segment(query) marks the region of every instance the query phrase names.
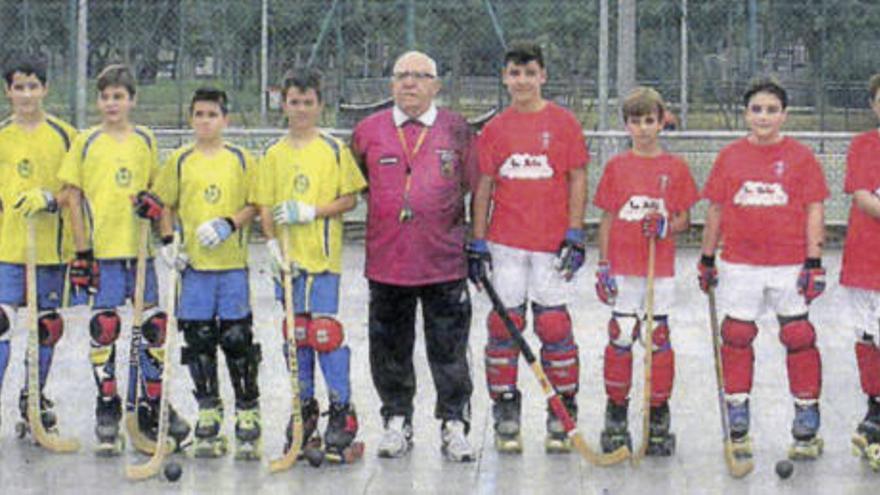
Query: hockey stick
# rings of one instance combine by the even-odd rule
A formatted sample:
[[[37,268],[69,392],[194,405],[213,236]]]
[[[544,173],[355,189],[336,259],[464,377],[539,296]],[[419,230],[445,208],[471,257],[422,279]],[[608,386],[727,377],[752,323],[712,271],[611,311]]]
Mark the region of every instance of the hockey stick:
[[[27,219],[26,299],[28,332],[27,353],[28,394],[26,415],[33,437],[39,445],[53,452],[60,453],[72,453],[78,451],[80,447],[79,441],[74,438],[68,438],[46,431],[43,424],[40,405],[41,399],[39,368],[39,339],[38,316],[36,236],[34,223],[33,219]]]
[[[735,478],[741,478],[749,474],[754,469],[754,462],[750,459],[742,459],[735,456],[730,431],[727,409],[725,401],[723,367],[721,355],[721,334],[717,316],[714,288],[710,287],[707,293],[709,302],[710,324],[712,332],[713,350],[718,398],[724,446],[724,456],[730,475]]]
[[[140,371],[139,354],[142,343],[142,321],[144,309],[144,296],[146,281],[147,252],[150,230],[150,223],[146,220],[139,220],[140,224],[136,270],[135,291],[133,299],[133,309],[130,341],[128,385],[125,413],[125,425],[129,438],[136,450],[151,456],[155,450],[156,442],[148,438],[140,429],[137,416],[137,407],[140,385]],[[172,448],[166,445],[166,451]]]
[[[177,292],[180,276],[176,266],[172,265],[169,272],[168,297],[166,308],[168,316],[164,346],[163,351],[162,392],[160,399],[157,445],[166,445],[168,441],[169,405],[171,370],[173,366],[172,353],[174,349],[174,342],[177,332],[177,318],[176,314],[177,300]],[[127,478],[133,480],[144,480],[152,477],[159,473],[163,462],[170,449],[160,449],[154,448],[151,457],[146,463],[135,465],[131,464],[127,465],[125,473]],[[174,239],[175,247],[179,248],[179,234],[175,232]]]
[[[503,304],[488,277],[484,276],[480,280],[496,312],[501,318],[507,330],[518,346],[524,358],[533,372],[539,383],[551,409],[561,421],[568,436],[584,459],[592,464],[600,466],[607,466],[619,463],[630,457],[630,451],[625,445],[608,454],[600,454],[591,449],[577,429],[577,425],[567,410],[554,386],[549,381],[529,345],[510,318]]]
[[[293,426],[289,449],[279,458],[270,461],[269,467],[270,473],[277,473],[289,469],[296,463],[302,447],[303,421],[301,407],[297,357],[297,350],[295,338],[295,324],[293,302],[293,292],[291,264],[289,249],[289,230],[286,225],[281,228],[284,259],[287,270],[282,270],[281,275],[283,279],[285,315],[287,330],[288,361],[292,399],[291,400]]]
[[[644,354],[644,371],[642,418],[642,433],[641,444],[632,459],[633,465],[637,466],[646,455],[650,436],[650,408],[652,380],[653,343],[654,317],[654,292],[656,243],[654,237],[650,237],[648,241],[648,259],[645,302],[646,312],[646,329],[643,342]]]

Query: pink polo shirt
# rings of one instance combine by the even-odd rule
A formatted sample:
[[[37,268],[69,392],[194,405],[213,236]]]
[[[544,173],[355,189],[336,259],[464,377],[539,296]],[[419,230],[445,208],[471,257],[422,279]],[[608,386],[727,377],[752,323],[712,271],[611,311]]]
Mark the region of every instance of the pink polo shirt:
[[[471,130],[462,116],[440,108],[431,126],[424,126],[420,123],[406,123],[401,126],[406,146],[402,144],[393,116],[393,108],[373,114],[361,121],[353,132],[352,147],[365,172],[369,186],[366,238],[366,260],[365,275],[370,281],[403,286],[416,286],[450,281],[465,278],[467,273],[464,250],[465,226],[464,196],[475,184],[477,177],[477,158]],[[412,213],[410,221],[401,221],[400,217],[406,203]],[[408,170],[410,176],[407,200],[404,200]]]

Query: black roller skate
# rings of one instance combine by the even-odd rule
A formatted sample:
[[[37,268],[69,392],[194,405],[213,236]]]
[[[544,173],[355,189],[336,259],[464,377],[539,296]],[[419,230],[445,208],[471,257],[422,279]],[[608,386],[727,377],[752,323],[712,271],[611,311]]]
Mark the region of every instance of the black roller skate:
[[[520,427],[521,405],[521,393],[516,389],[515,391],[502,393],[499,398],[494,401],[493,408],[495,439],[495,445],[497,450],[502,453],[521,453],[523,448]]]
[[[261,459],[262,453],[262,437],[261,439],[262,426],[260,413],[258,407],[256,406],[249,408],[236,410],[236,418],[235,431],[236,441],[235,460],[257,460]]]
[[[743,400],[727,400],[726,403],[731,443],[731,451],[734,457],[741,460],[750,460],[753,456],[751,439],[749,435],[750,421],[750,412],[749,399]]]
[[[98,397],[96,403],[96,421],[95,432],[98,442],[96,449],[96,454],[103,457],[111,457],[120,455],[124,449],[125,443],[124,438],[120,433],[119,425],[122,415],[121,398],[117,395],[110,397]]]
[[[224,413],[222,403],[218,400],[210,400],[199,404],[199,412],[197,421],[194,432],[193,456],[199,458],[215,458],[224,456],[228,450],[228,440],[226,436],[221,433]]]
[[[852,438],[853,450],[854,454],[866,459],[870,467],[875,471],[880,471],[880,398],[876,397],[868,397],[868,409],[864,418],[857,427],[856,432]]]
[[[673,455],[675,451],[676,441],[675,434],[670,432],[671,417],[668,402],[664,402],[662,405],[650,408],[649,425],[649,439],[646,454],[650,456],[669,456]]]
[[[363,452],[363,442],[354,442],[358,429],[358,421],[354,407],[350,404],[331,403],[328,413],[328,421],[324,436],[325,446],[325,457],[329,462],[338,463],[351,463],[360,458]]]
[[[46,397],[41,392],[40,399],[40,414],[43,427],[47,433],[54,434],[58,434],[57,421],[57,417],[54,411],[54,402]],[[18,438],[25,438],[31,431],[27,416],[28,402],[28,396],[27,389],[22,389],[19,398],[19,405],[21,417],[21,421],[16,424],[15,429]]]
[[[822,438],[817,433],[820,426],[820,413],[818,403],[814,402],[809,404],[795,404],[795,416],[791,430],[794,441],[788,452],[789,459],[794,460],[810,460],[818,458],[822,453],[824,445]]]
[[[569,453],[572,448],[572,444],[565,429],[562,421],[548,406],[546,423],[547,433],[545,440],[545,453],[558,454]],[[575,396],[562,396],[561,399],[572,420],[576,423],[578,410]]]
[[[306,450],[318,450],[322,449],[322,439],[318,427],[320,412],[319,402],[313,397],[305,400],[302,404],[301,410],[303,425],[303,437],[299,457],[301,460]],[[293,430],[293,418],[291,417],[288,422],[285,433],[286,437],[284,451],[287,452],[290,447]]]
[[[151,399],[143,398],[138,403],[137,411],[138,427],[145,436],[154,443],[157,439],[160,414],[160,404],[158,399]],[[170,438],[168,447],[170,451],[179,451],[191,431],[191,427],[187,421],[183,419],[170,404],[167,404],[168,410],[168,434]],[[152,454],[152,452],[143,452],[147,454]]]
[[[628,401],[621,405],[616,404],[609,399],[606,404],[604,427],[600,437],[600,443],[604,453],[611,453],[623,446],[632,451],[632,442],[630,434],[628,430]]]

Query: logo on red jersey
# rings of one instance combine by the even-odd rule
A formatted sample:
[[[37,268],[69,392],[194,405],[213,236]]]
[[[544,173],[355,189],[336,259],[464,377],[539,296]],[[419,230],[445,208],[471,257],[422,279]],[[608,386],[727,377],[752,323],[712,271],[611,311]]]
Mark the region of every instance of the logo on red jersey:
[[[670,180],[668,175],[667,174],[663,174],[658,177],[659,183],[659,188],[661,192],[661,193],[665,193],[667,191],[669,184]]]
[[[779,160],[780,161],[776,161],[773,165],[774,172],[777,177],[781,177],[784,173],[785,169],[785,164],[783,161]]]
[[[668,212],[665,205],[665,200],[662,198],[657,198],[641,195],[635,195],[630,197],[620,210],[618,216],[622,220],[632,222],[637,222],[642,220],[648,213],[659,213],[665,217],[668,217]]]
[[[781,183],[769,183],[757,181],[745,181],[735,195],[733,200],[734,204],[742,206],[780,206],[788,204],[788,196]]]
[[[532,155],[525,153],[514,153],[508,157],[499,169],[499,176],[512,179],[545,179],[552,178],[554,174],[553,170],[546,155]]]

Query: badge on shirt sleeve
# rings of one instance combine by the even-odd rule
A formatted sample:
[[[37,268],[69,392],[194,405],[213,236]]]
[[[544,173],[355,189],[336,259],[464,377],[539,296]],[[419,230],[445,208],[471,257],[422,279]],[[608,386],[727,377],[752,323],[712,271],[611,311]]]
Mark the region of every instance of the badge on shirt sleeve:
[[[441,175],[445,178],[449,178],[453,177],[455,166],[454,162],[455,160],[455,153],[453,150],[443,149],[439,149],[436,151],[439,157],[440,169]]]
[[[207,203],[211,204],[215,204],[220,200],[221,194],[221,189],[215,184],[211,184],[205,189],[204,194],[204,198]]]

